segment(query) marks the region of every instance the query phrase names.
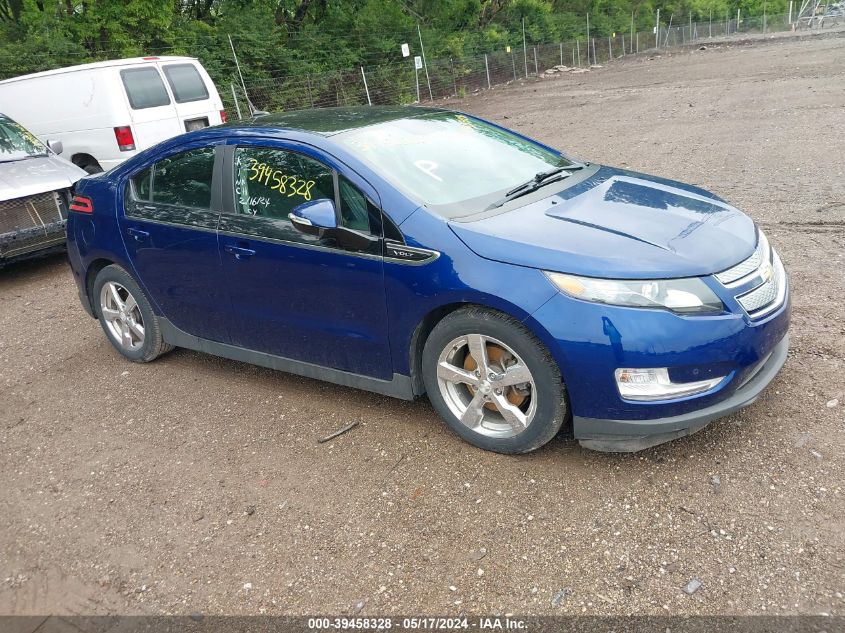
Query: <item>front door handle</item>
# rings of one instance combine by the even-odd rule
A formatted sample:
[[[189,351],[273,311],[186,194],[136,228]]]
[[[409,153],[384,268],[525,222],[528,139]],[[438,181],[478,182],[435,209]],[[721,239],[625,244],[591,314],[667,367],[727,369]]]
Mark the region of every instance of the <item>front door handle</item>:
[[[224,251],[234,255],[236,260],[244,260],[256,254],[256,251],[252,249],[230,245],[224,246]]]
[[[146,240],[150,236],[149,232],[140,229],[134,228],[129,228],[127,231],[128,234],[133,237],[136,241],[141,242]]]

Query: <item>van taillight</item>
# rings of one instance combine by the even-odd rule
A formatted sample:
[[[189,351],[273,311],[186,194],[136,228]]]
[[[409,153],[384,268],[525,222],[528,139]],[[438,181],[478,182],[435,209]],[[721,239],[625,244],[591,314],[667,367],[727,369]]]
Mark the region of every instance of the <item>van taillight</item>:
[[[76,212],[89,214],[93,213],[93,201],[88,197],[80,195],[75,195],[72,200],[69,209]]]
[[[223,110],[220,110],[221,123],[223,124],[227,123],[228,119],[226,112],[224,108]]]
[[[120,151],[130,151],[135,149],[135,143],[131,128],[130,126],[123,126],[119,127],[115,127],[114,130],[115,135]]]

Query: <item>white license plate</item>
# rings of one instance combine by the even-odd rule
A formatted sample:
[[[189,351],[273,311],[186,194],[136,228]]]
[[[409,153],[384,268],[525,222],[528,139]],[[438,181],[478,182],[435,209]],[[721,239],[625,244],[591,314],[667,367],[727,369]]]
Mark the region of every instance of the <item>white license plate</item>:
[[[209,122],[207,117],[197,119],[187,120],[185,122],[186,131],[189,132],[197,130],[202,129],[209,126]]]

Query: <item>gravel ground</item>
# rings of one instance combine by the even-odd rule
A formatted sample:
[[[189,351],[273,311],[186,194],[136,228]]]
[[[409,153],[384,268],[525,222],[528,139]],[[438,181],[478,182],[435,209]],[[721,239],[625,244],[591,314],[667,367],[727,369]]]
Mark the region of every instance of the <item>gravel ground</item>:
[[[531,456],[509,457],[477,451],[448,433],[426,400],[408,403],[181,350],[143,367],[122,361],[80,307],[68,268],[61,257],[18,265],[0,274],[0,613],[259,613],[424,614],[491,613],[556,614],[845,614],[845,510],[842,475],[845,464],[845,323],[843,270],[845,246],[845,38],[762,41],[620,62],[588,73],[510,86],[460,101],[458,105],[589,159],[689,181],[709,188],[743,208],[765,227],[790,271],[794,295],[792,350],[783,371],[756,404],[687,438],[628,457],[593,453],[562,437]],[[359,426],[329,443],[316,440],[357,419]],[[683,590],[694,579],[701,585],[691,596]]]

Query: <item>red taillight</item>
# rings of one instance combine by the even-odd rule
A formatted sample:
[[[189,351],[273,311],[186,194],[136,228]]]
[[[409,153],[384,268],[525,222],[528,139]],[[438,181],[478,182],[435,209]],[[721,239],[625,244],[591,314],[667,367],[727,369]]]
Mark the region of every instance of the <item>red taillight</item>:
[[[75,195],[73,198],[69,208],[72,211],[89,214],[93,213],[93,204],[91,199],[85,196]]]
[[[130,126],[123,126],[119,127],[115,127],[114,130],[115,135],[120,151],[130,151],[135,149],[135,143],[131,128]]]
[[[221,123],[223,124],[227,123],[228,119],[227,114],[225,110],[220,110]]]
[[[142,59],[147,61],[152,60],[157,60],[160,58],[156,56],[146,56],[148,57],[143,57]]]

